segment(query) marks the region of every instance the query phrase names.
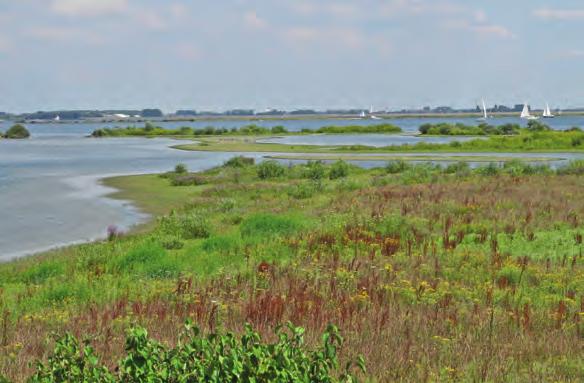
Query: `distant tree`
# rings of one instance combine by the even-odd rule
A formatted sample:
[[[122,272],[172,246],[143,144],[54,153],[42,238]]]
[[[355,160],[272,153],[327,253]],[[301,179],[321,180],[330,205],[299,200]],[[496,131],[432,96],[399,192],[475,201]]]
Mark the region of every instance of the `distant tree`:
[[[150,118],[163,117],[163,114],[161,110],[159,109],[143,109],[141,113],[142,118],[143,117]]]

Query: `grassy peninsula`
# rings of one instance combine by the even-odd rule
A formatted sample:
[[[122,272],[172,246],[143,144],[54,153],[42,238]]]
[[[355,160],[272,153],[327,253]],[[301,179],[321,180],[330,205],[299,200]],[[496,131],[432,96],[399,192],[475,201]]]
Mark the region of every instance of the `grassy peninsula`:
[[[271,160],[258,164],[239,156],[218,168],[191,174],[183,165],[165,174],[116,178],[107,182],[122,189],[119,197],[128,198],[157,216],[149,229],[138,233],[122,233],[110,226],[108,240],[72,247],[0,265],[0,372],[11,380],[54,381],[67,377],[72,381],[166,381],[191,375],[195,381],[221,381],[241,372],[268,382],[282,381],[280,374],[305,371],[317,374],[285,381],[375,382],[396,381],[576,381],[584,379],[582,339],[583,328],[584,266],[582,258],[584,203],[584,164],[578,161],[558,170],[515,162],[502,166],[491,164],[472,170],[463,162],[444,167],[392,161],[382,168],[366,170],[343,163],[284,166]],[[264,369],[255,364],[253,355],[262,357]],[[290,328],[276,330],[290,320]],[[214,380],[207,372],[216,372]]]
[[[576,128],[565,131],[546,130],[542,131],[531,131],[524,129],[513,135],[491,135],[468,141],[453,141],[449,143],[441,144],[422,142],[411,144],[394,145],[382,147],[374,147],[362,145],[294,145],[257,142],[264,137],[257,136],[209,137],[199,138],[197,143],[176,145],[175,148],[183,150],[235,152],[268,152],[291,153],[341,153],[388,154],[404,152],[419,153],[444,152],[466,153],[497,152],[580,152],[584,150],[584,132]]]

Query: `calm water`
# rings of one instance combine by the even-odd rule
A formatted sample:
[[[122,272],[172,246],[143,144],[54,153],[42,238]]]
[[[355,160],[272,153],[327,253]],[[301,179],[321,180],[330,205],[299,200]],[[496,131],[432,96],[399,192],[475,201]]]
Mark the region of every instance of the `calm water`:
[[[5,260],[62,245],[105,237],[107,225],[115,224],[124,230],[148,218],[127,202],[114,200],[104,197],[113,191],[99,185],[99,179],[111,175],[139,174],[165,171],[171,169],[179,162],[186,163],[191,170],[200,170],[219,165],[235,153],[187,152],[169,149],[176,141],[165,139],[119,138],[98,140],[85,137],[95,129],[107,124],[31,124],[27,126],[32,134],[32,139],[20,141],[0,140],[0,260]],[[417,141],[421,139],[407,135],[335,136],[315,135],[311,136],[285,137],[284,142],[315,144],[343,144],[386,145]],[[288,121],[255,121],[256,124],[269,127],[283,124],[289,131],[299,131],[304,128],[317,128],[324,125],[379,124],[379,120],[292,120]],[[475,119],[407,119],[388,120],[408,133],[415,133],[421,123],[445,121],[475,124]],[[192,126],[197,127],[213,126],[230,128],[245,125],[250,121],[226,121],[168,122],[159,124],[168,127]],[[584,117],[561,117],[545,122],[557,129],[566,129],[575,125],[584,126]],[[520,121],[513,118],[491,119],[492,125]],[[0,130],[7,130],[9,123],[0,123]],[[362,163],[362,166],[374,166],[380,163]],[[253,154],[257,159],[261,158],[261,154]]]

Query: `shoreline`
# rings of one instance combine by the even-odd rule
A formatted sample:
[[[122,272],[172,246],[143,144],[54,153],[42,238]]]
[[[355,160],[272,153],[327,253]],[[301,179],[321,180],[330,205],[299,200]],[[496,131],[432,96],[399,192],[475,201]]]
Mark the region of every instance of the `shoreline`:
[[[238,116],[220,115],[216,116],[212,115],[154,118],[150,119],[144,118],[110,119],[96,118],[97,119],[63,120],[58,121],[50,120],[24,120],[24,123],[31,124],[63,124],[72,123],[76,124],[89,123],[122,123],[127,122],[131,123],[154,122],[185,122],[208,121],[283,121],[306,120],[372,120],[368,118],[362,118],[357,115],[351,114],[303,114],[301,115],[250,115]],[[483,116],[481,112],[437,113],[397,113],[380,113],[375,115],[383,120],[406,119],[455,118],[479,118]],[[519,112],[495,112],[489,114],[491,118],[504,118],[515,117],[519,118]],[[566,111],[555,118],[584,116],[584,111]],[[4,120],[3,123],[15,123],[19,120]],[[542,111],[535,111],[535,116],[541,116]]]
[[[115,207],[123,209],[127,219],[131,213],[133,223],[125,224],[124,222],[111,224],[117,226],[122,226],[124,235],[132,235],[138,233],[151,222],[155,218],[153,214],[137,204],[135,200],[124,198],[117,198],[115,195],[124,191],[111,185],[109,180],[114,179],[149,175],[150,173],[144,174],[107,174],[91,176],[80,176],[64,179],[65,184],[74,185],[79,182],[90,188],[77,188],[70,196],[100,200],[108,205],[119,205]],[[49,256],[54,253],[59,253],[78,246],[101,242],[107,239],[107,227],[104,227],[101,234],[96,233],[89,235],[85,238],[61,241],[58,241],[53,244],[35,247],[28,250],[23,250],[6,254],[0,261],[0,265],[12,263],[38,257]],[[83,190],[90,192],[89,197]]]

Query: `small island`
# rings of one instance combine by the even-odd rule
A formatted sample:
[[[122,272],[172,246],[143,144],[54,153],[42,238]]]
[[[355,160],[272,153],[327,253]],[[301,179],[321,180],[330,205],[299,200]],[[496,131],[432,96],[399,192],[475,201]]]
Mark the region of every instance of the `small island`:
[[[218,136],[255,136],[278,135],[322,134],[392,134],[401,133],[402,129],[396,126],[384,123],[382,124],[362,126],[360,125],[332,126],[323,126],[317,129],[311,129],[305,128],[298,132],[289,132],[284,126],[276,126],[269,128],[252,124],[236,128],[219,128],[211,126],[200,128],[194,128],[186,126],[175,129],[170,129],[156,126],[151,123],[146,123],[144,127],[129,126],[125,128],[106,128],[98,129],[92,132],[91,136],[96,138],[103,137],[152,137],[163,136],[167,137]]]
[[[30,133],[23,125],[19,124],[15,124],[4,133],[0,132],[0,138],[9,139],[23,139],[28,138],[30,137]]]

